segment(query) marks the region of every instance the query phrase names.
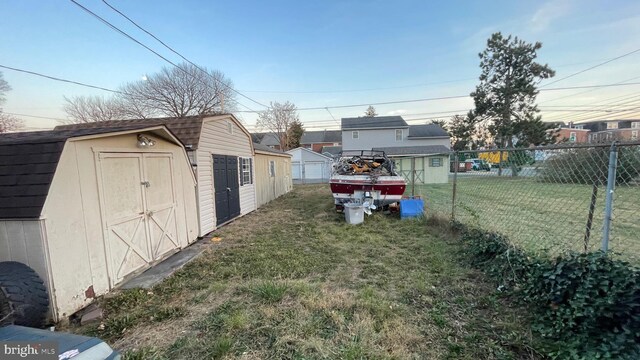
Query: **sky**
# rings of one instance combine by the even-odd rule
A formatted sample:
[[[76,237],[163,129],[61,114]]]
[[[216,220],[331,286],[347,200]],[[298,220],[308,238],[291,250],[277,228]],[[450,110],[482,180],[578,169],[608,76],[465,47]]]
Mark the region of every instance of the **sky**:
[[[298,111],[300,118],[308,130],[337,129],[340,118],[362,115],[369,104],[373,104],[379,115],[401,115],[411,124],[425,123],[436,117],[446,119],[457,113],[465,113],[474,106],[471,97],[379,105],[375,103],[467,95],[475,88],[480,72],[478,56],[492,32],[515,35],[529,42],[541,41],[538,60],[556,70],[556,77],[542,82],[540,86],[592,67],[597,67],[547,86],[551,88],[640,82],[640,51],[602,65],[597,65],[640,48],[640,1],[502,1],[213,1],[107,0],[111,4],[196,64],[221,71],[232,80],[238,91],[260,103],[292,101],[298,108],[319,107],[330,109]],[[103,24],[70,1],[60,0],[0,0],[0,64],[112,89],[171,65]],[[63,108],[65,96],[97,95],[110,96],[107,92],[54,81],[0,68],[12,88],[3,109],[23,119],[27,130],[51,128],[66,118]],[[589,89],[548,90],[540,93],[538,101],[544,121],[564,121],[636,116],[633,105],[640,104],[640,84]],[[76,0],[80,3],[174,62],[181,62],[179,58],[98,0]],[[256,113],[237,113],[249,130],[255,130]],[[239,110],[264,110],[262,106],[239,96]],[[331,108],[331,106],[363,104],[355,107]]]

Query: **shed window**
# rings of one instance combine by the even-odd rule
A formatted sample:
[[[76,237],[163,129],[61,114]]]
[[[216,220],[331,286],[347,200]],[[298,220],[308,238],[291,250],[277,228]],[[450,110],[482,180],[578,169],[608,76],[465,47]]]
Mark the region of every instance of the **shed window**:
[[[576,140],[576,134],[575,132],[571,132],[570,134],[569,141],[571,142],[575,142]]]
[[[352,139],[359,139],[359,131],[352,131]]]
[[[402,141],[403,139],[403,130],[401,129],[396,129],[395,132],[395,140],[398,141]]]
[[[271,160],[269,163],[269,176],[271,177],[275,177],[275,170],[276,172],[275,165],[275,161]]]
[[[252,174],[253,173],[252,166],[252,159],[250,158],[242,158],[242,165],[241,172],[242,170],[241,179],[241,185],[248,185],[253,183],[253,179]]]
[[[430,167],[441,167],[442,165],[442,159],[438,157],[434,157],[436,158],[430,158]]]
[[[227,130],[229,134],[233,134],[233,125],[231,121],[227,121]]]

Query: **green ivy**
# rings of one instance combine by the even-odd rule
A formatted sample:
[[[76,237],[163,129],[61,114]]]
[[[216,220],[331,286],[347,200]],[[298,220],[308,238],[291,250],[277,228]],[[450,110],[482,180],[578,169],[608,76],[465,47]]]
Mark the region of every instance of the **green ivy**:
[[[640,359],[640,270],[626,262],[612,258],[600,251],[589,253],[572,253],[552,259],[529,256],[520,249],[512,245],[505,236],[476,229],[470,229],[455,223],[453,227],[460,231],[472,264],[484,270],[488,275],[499,283],[498,289],[508,293],[523,302],[534,315],[533,329],[544,338],[550,340],[546,352],[550,357],[560,359]]]

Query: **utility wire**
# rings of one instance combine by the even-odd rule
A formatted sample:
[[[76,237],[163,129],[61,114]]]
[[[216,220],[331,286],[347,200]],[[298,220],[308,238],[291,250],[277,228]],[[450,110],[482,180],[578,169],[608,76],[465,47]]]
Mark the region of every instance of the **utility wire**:
[[[140,41],[136,39],[124,31],[112,24],[89,9],[80,4],[75,0],[69,0],[74,4],[79,7],[86,12],[97,19],[108,27],[146,49],[166,62],[172,65],[177,68],[181,71],[188,75],[193,76],[193,75],[188,73],[188,72],[178,65],[149,47]],[[243,104],[237,103],[254,112],[256,111]],[[255,102],[254,100],[250,99],[251,100]],[[259,103],[258,104],[265,106]]]
[[[129,17],[106,1],[102,0],[104,4],[123,17],[139,29],[147,34],[164,46],[166,48],[181,58],[185,61],[192,65],[205,74],[210,77],[216,82],[217,82],[233,92],[253,102],[266,108],[270,107],[257,101],[247,96],[225,83],[216,78],[208,72],[200,67],[194,63],[177,51],[164,42],[152,33],[141,26]],[[77,3],[73,0],[70,0],[75,3]]]
[[[553,81],[549,83],[544,84],[541,88],[548,86],[567,79],[586,72],[607,64],[630,55],[640,52],[640,48],[638,49],[637,49],[627,53],[608,60],[598,64],[582,70],[561,78]]]
[[[113,93],[126,94],[123,92],[119,91],[99,86],[93,85],[71,80],[56,77],[32,71],[11,67],[4,65],[0,64],[0,68],[2,68],[10,70],[29,74],[57,81],[73,84],[90,88],[97,89]]]
[[[21,116],[35,118],[53,120],[64,121],[68,121],[68,119],[57,118],[53,117],[48,117],[32,115],[20,113],[4,112],[3,113],[5,114],[17,116]]]

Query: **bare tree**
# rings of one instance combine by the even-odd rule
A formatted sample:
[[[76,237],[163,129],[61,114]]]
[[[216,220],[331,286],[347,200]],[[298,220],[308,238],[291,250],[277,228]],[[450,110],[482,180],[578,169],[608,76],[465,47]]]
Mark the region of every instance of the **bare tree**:
[[[288,139],[289,130],[294,122],[299,122],[299,117],[297,112],[297,108],[293,103],[286,101],[285,103],[271,102],[269,109],[260,112],[257,122],[257,127],[274,134],[278,139],[280,145],[280,149],[284,151],[288,149],[289,140]]]
[[[11,90],[11,88],[7,81],[3,79],[3,75],[0,71],[0,133],[4,133],[19,130],[23,126],[23,122],[19,119],[13,116],[4,113],[2,106],[6,100],[5,93]]]
[[[65,102],[64,109],[68,117],[71,117],[70,123],[87,123],[114,120],[119,120],[123,119],[122,113],[118,108],[115,99],[109,99],[99,96],[80,96],[71,98],[64,97]]]
[[[162,68],[160,72],[149,76],[144,80],[125,84],[113,98],[106,99],[98,97],[77,97],[70,99],[65,99],[67,103],[64,108],[72,122],[76,123],[133,118],[142,118],[166,116],[171,117],[183,117],[193,115],[209,115],[235,111],[236,101],[232,83],[222,72],[195,66],[184,62],[179,67]]]

